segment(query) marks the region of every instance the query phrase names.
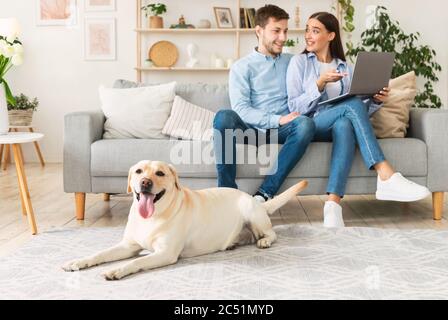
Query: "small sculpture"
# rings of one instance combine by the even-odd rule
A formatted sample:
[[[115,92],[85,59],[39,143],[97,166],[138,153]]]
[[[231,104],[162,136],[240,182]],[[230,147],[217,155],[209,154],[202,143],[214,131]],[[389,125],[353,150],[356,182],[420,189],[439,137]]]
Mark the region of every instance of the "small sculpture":
[[[195,44],[191,43],[187,45],[187,53],[189,57],[189,59],[187,63],[186,62],[186,67],[191,68],[197,67],[199,63],[199,59],[197,58],[198,50],[198,46]]]
[[[185,19],[183,15],[181,15],[181,17],[179,19],[179,23],[176,25],[172,24],[170,27],[170,29],[194,29],[195,27],[194,25],[190,24],[186,24]]]

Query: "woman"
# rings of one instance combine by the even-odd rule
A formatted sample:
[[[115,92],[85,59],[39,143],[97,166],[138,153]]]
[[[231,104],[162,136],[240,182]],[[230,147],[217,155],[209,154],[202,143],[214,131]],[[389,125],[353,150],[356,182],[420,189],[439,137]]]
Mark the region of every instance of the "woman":
[[[379,109],[388,96],[389,88],[385,88],[372,97],[353,97],[334,104],[326,104],[319,106],[318,102],[338,96],[347,92],[352,78],[352,68],[347,65],[340,35],[338,19],[333,15],[326,12],[319,12],[312,15],[307,22],[305,37],[306,43],[306,48],[303,53],[292,58],[288,68],[287,78],[288,105],[291,112],[297,112],[304,116],[313,117],[316,127],[315,141],[333,141],[333,145],[329,178],[327,187],[328,199],[324,207],[324,227],[343,227],[342,209],[340,205],[341,198],[344,196],[346,184],[352,164],[357,143],[366,166],[371,170],[376,170],[378,175],[376,198],[382,200],[405,201],[414,201],[422,199],[430,194],[428,189],[410,181],[394,170],[386,160],[376,138],[368,117]]]

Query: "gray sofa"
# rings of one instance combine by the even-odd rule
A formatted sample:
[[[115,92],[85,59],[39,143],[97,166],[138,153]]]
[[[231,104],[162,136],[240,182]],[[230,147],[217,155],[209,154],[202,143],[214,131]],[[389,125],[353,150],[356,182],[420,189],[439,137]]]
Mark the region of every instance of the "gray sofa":
[[[95,112],[76,112],[65,115],[64,144],[64,190],[68,193],[75,193],[76,215],[79,220],[84,219],[85,198],[87,193],[102,193],[107,194],[126,193],[128,169],[141,159],[159,160],[170,162],[170,153],[174,145],[191,150],[195,147],[203,147],[211,142],[176,140],[126,139],[102,139],[105,118],[100,110]],[[386,157],[396,169],[409,179],[427,186],[433,193],[433,219],[441,219],[443,207],[443,195],[448,189],[448,110],[434,110],[412,109],[410,117],[410,128],[407,137],[402,139],[384,139],[378,140]],[[310,182],[303,195],[325,194],[330,165],[331,143],[315,142],[310,145],[304,157],[292,171],[282,186],[282,190],[302,179],[306,179]],[[227,85],[189,84],[176,86],[176,94],[190,102],[214,111],[230,106]],[[183,185],[196,189],[216,186],[216,173],[214,163],[200,163],[180,164],[175,165]],[[358,151],[357,152],[346,189],[346,194],[371,194],[376,192],[376,173],[366,169]],[[237,167],[237,182],[240,189],[252,194],[263,181],[256,164],[242,164]],[[120,80],[113,85],[118,88],[135,87],[136,83]],[[252,146],[241,146],[246,149]]]

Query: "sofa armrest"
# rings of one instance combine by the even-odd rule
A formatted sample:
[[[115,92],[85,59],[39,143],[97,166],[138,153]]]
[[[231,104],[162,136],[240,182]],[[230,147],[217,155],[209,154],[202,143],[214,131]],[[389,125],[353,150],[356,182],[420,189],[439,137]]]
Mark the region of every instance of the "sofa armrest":
[[[84,193],[91,192],[91,144],[96,141],[102,139],[105,117],[101,111],[95,111],[91,112],[76,112],[65,115],[64,122],[63,172],[64,192],[80,192]]]
[[[444,109],[418,109],[412,108],[410,115],[410,127],[408,136],[419,139],[425,142],[427,146],[428,160],[428,170],[427,187],[433,192],[444,191],[448,191],[448,110]]]

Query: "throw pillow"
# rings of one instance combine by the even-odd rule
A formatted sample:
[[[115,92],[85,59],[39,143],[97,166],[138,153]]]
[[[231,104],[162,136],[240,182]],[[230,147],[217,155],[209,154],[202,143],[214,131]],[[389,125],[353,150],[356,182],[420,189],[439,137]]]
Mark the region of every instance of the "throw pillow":
[[[378,138],[405,138],[409,124],[409,118],[410,108],[413,106],[415,97],[417,92],[416,81],[416,76],[414,71],[408,73],[391,80],[389,83],[390,91],[389,96],[382,107],[372,115],[371,120],[375,133]]]
[[[161,132],[170,113],[175,94],[175,82],[165,84],[140,88],[118,89],[100,87],[99,91],[101,103],[101,107],[106,117],[106,121],[104,127],[105,132],[103,136],[105,139],[144,138],[162,139],[167,137]]]
[[[163,134],[169,135],[172,137],[190,140],[196,140],[211,141],[213,134],[213,121],[215,113],[209,110],[200,107],[190,103],[178,96],[175,96],[173,105],[170,116],[167,121],[162,131]]]

